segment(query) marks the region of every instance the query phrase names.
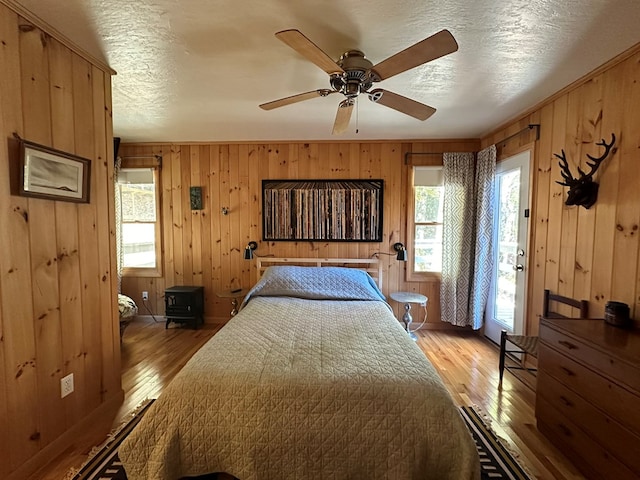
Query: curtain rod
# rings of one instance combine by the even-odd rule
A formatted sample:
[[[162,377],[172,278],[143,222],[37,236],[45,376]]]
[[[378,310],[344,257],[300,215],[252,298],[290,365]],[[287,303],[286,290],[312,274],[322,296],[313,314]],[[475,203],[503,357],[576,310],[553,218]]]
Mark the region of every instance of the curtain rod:
[[[534,128],[536,128],[536,140],[539,140],[540,124],[529,124],[528,126],[496,143],[497,144],[499,143],[503,144],[514,138],[519,136],[524,133],[529,131]]]
[[[410,156],[415,155],[436,155],[441,156],[446,152],[406,152],[405,155],[404,164],[408,166]]]
[[[529,124],[528,126],[496,143],[497,144],[503,144],[516,137],[524,133],[529,131],[534,128],[536,128],[536,140],[539,140],[540,124]],[[407,166],[409,161],[410,156],[415,155],[438,155],[440,156],[448,152],[406,152],[404,162]]]
[[[131,156],[123,156],[120,158],[125,159],[141,159],[154,158],[157,160],[162,160],[162,155],[159,155],[153,154],[151,155]]]
[[[163,155],[152,154],[150,155],[126,156],[119,157],[122,159],[148,159],[155,158],[156,161],[158,165],[158,167],[162,168],[163,159]]]

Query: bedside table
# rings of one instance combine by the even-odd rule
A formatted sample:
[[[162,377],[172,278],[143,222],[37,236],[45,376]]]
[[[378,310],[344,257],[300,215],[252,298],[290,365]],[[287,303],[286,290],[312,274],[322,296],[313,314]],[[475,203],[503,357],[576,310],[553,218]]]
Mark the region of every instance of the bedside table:
[[[421,294],[412,292],[394,292],[390,294],[390,298],[399,303],[404,303],[404,308],[405,312],[402,318],[402,322],[405,324],[405,329],[411,338],[415,341],[417,337],[413,331],[411,331],[410,326],[413,320],[411,314],[411,304],[419,304],[425,308],[425,322],[426,320],[427,312],[426,307],[428,299],[427,297]]]
[[[244,297],[249,291],[249,289],[243,288],[244,289],[234,290],[235,291],[228,290],[217,292],[217,296],[221,298],[231,298],[232,309],[230,313],[231,317],[235,316],[238,312],[238,299]]]

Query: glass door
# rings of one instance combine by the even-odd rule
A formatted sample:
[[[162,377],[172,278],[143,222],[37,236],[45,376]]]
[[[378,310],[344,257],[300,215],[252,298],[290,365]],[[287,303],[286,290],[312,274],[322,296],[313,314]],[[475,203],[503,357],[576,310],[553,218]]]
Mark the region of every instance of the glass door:
[[[524,332],[524,303],[526,292],[526,251],[528,228],[528,208],[530,150],[518,154],[498,163],[496,167],[494,216],[494,260],[491,289],[486,314],[485,335],[493,341],[499,343],[501,329],[518,334]]]

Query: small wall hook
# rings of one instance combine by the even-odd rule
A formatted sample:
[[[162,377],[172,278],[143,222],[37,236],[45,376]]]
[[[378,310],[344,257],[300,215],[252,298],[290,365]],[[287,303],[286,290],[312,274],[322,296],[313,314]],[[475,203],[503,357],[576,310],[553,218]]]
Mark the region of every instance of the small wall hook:
[[[226,207],[222,207],[221,209],[221,213],[224,215],[228,215],[229,211],[230,210]]]

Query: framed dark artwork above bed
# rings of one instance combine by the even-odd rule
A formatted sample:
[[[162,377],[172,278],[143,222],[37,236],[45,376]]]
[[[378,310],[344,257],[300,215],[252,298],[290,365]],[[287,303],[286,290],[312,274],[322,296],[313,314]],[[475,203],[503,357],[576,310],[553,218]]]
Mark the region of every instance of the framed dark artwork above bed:
[[[342,241],[381,242],[383,227],[383,191],[384,181],[367,179],[359,180],[345,179],[347,180],[262,180],[263,241],[296,241],[300,240],[321,241]]]

